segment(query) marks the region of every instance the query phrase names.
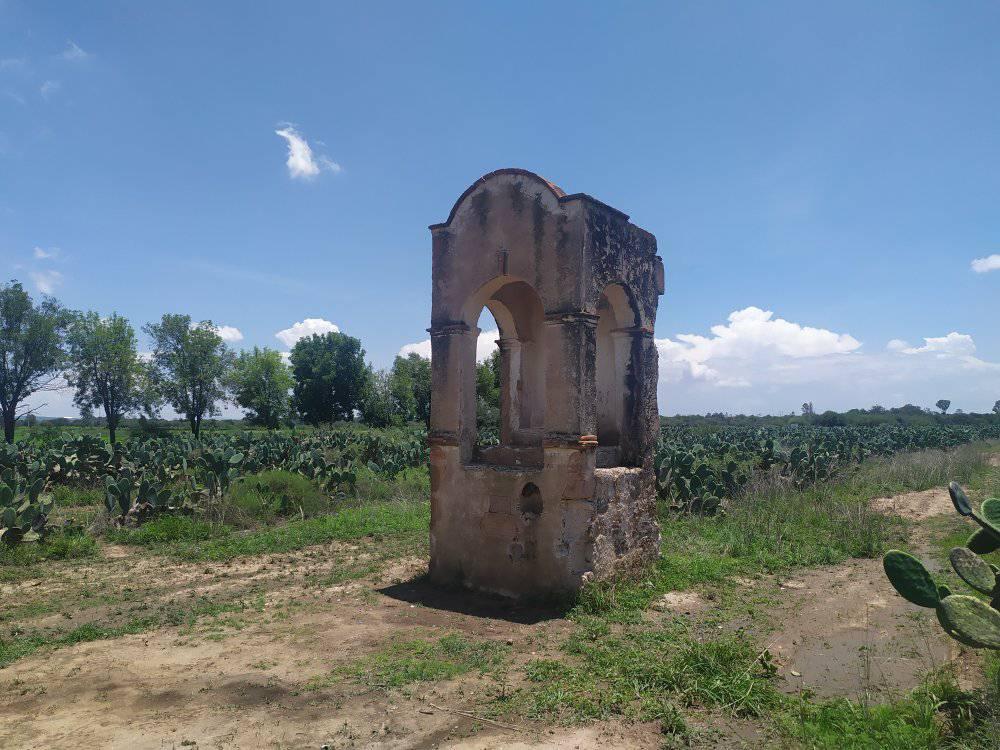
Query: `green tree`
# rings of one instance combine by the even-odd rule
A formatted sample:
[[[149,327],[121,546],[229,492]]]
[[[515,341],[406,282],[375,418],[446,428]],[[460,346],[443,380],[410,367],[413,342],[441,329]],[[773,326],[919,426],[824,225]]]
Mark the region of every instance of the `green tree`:
[[[36,305],[17,280],[0,287],[0,410],[6,443],[13,443],[17,418],[31,410],[25,409],[24,401],[34,393],[59,389],[60,369],[65,359],[64,338],[71,316],[58,302],[49,297],[44,297]]]
[[[998,415],[1000,415],[1000,399],[998,399],[995,403],[993,407],[992,411]]]
[[[75,388],[74,403],[85,414],[94,409],[103,409],[111,443],[116,443],[116,431],[123,417],[144,408],[149,413],[153,408],[152,390],[149,386],[148,369],[139,357],[134,329],[127,319],[115,314],[103,319],[94,311],[75,316],[67,334],[68,362],[67,381]]]
[[[253,351],[243,351],[234,361],[229,380],[231,390],[235,403],[247,411],[246,420],[251,423],[261,425],[269,429],[275,429],[290,413],[290,392],[294,384],[289,368],[282,359],[280,352],[271,349],[254,347]]]
[[[406,421],[421,421],[428,425],[430,417],[431,385],[431,365],[430,360],[414,352],[405,357],[397,356],[394,361],[390,375],[391,393]]]
[[[942,414],[946,414],[951,405],[951,401],[946,399],[941,399],[936,402],[936,407],[940,410]]]
[[[360,409],[363,422],[371,426],[380,428],[399,425],[403,423],[405,415],[394,393],[392,378],[390,374],[382,370],[369,369],[361,398]]]
[[[158,394],[189,422],[193,434],[199,438],[203,418],[218,413],[218,403],[224,399],[226,379],[233,357],[209,320],[193,324],[189,315],[165,314],[160,323],[147,325],[144,329],[154,342],[152,370]]]
[[[293,399],[295,407],[307,423],[314,425],[353,418],[354,411],[360,408],[362,394],[368,380],[368,368],[364,360],[365,353],[359,339],[337,332],[336,333],[316,334],[299,340],[292,349],[290,357],[295,382]]]
[[[478,442],[482,444],[495,443],[499,441],[500,433],[500,407],[501,381],[500,354],[498,350],[492,353],[488,358],[476,366],[477,426]]]

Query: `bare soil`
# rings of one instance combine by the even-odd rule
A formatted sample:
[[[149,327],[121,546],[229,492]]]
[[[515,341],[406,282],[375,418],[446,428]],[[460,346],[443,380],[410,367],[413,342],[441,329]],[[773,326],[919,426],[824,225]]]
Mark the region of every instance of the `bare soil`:
[[[419,579],[426,560],[412,556],[380,565],[376,573],[347,582],[337,572],[365,565],[369,553],[357,545],[332,545],[227,564],[178,564],[118,547],[104,547],[104,558],[92,564],[59,566],[51,579],[4,585],[1,595],[5,603],[55,596],[63,606],[39,613],[33,624],[129,617],[147,610],[206,598],[220,603],[253,599],[254,606],[143,633],[36,653],[0,671],[0,748],[322,748],[654,748],[662,746],[658,726],[609,722],[570,729],[533,723],[514,726],[477,714],[476,705],[502,687],[475,675],[392,690],[343,678],[322,681],[337,667],[396,642],[457,633],[510,645],[516,665],[534,657],[555,655],[572,626],[555,612],[516,606],[502,600],[432,589]],[[789,579],[744,583],[781,591],[768,648],[775,655],[783,687],[791,693],[806,688],[822,696],[886,693],[914,686],[927,670],[960,657],[959,647],[937,631],[927,613],[897,597],[886,583],[879,560],[854,560],[841,565],[805,571]],[[933,490],[875,502],[882,510],[920,521],[952,510],[946,491]],[[759,746],[755,726],[706,717],[705,724],[721,729],[717,747]],[[710,608],[710,595],[670,593],[652,609],[699,618]],[[926,552],[929,542],[921,531],[912,542]]]

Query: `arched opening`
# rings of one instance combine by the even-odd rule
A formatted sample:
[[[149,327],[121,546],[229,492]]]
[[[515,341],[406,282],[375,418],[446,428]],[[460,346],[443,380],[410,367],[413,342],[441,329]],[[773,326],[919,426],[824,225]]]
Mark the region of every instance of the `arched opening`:
[[[521,493],[519,504],[519,511],[522,517],[526,522],[535,520],[542,514],[544,507],[540,490],[534,483],[528,482],[524,487]]]
[[[528,283],[508,277],[499,277],[485,286],[471,298],[466,309],[466,321],[475,321],[479,336],[476,349],[477,366],[469,369],[476,377],[476,436],[472,453],[473,461],[501,465],[542,465],[541,443],[545,417],[544,354],[542,343],[543,308],[537,294]],[[490,351],[491,338],[495,342],[496,350]],[[491,334],[491,322],[495,327],[496,334]]]
[[[478,322],[479,331],[476,348],[476,448],[479,450],[500,444],[501,423],[500,413],[501,391],[503,381],[500,363],[500,353],[496,343],[500,337],[499,325],[488,308],[484,307]]]
[[[621,285],[614,284],[607,287],[600,297],[597,308],[596,351],[597,432],[598,444],[597,466],[602,467],[628,465],[628,457],[625,453],[623,436],[628,428],[634,373],[630,373],[631,363],[632,332],[636,324],[636,317],[627,293]]]

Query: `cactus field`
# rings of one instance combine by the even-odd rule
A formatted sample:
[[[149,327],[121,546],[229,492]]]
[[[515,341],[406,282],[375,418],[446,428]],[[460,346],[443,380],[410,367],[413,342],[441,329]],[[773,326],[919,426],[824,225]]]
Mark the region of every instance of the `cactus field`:
[[[424,582],[429,515],[426,434],[419,427],[376,429],[352,423],[301,431],[208,430],[198,439],[175,432],[127,437],[114,445],[80,430],[25,432],[13,446],[0,447],[0,747],[312,747],[746,747],[747,732],[764,748],[834,748],[847,735],[857,748],[989,747],[1000,732],[989,675],[996,669],[996,614],[983,597],[995,592],[998,556],[990,534],[1000,493],[1000,425],[728,426],[708,431],[666,421],[656,456],[663,546],[661,560],[635,580],[588,586],[576,601],[514,605],[491,597],[435,589]]]

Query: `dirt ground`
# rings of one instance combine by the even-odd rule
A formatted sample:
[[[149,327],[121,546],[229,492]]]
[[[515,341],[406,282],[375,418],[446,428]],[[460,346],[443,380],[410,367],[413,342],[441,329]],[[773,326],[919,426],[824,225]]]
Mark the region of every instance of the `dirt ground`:
[[[567,728],[530,724],[514,726],[476,715],[476,698],[499,688],[474,675],[391,690],[335,679],[314,690],[315,681],[339,666],[392,642],[457,633],[509,644],[517,662],[555,653],[572,626],[551,612],[513,606],[500,600],[433,590],[419,579],[426,562],[413,556],[384,566],[372,577],[337,583],[336,566],[364,561],[364,551],[347,545],[333,545],[231,564],[178,564],[141,556],[123,548],[107,547],[104,559],[90,565],[67,565],[52,579],[3,586],[3,602],[18,601],[27,589],[40,587],[68,598],[95,591],[91,607],[123,608],[120,592],[135,587],[137,607],[164,606],[221,593],[246,597],[250,609],[138,634],[89,642],[29,656],[0,671],[0,747],[7,748],[399,748],[660,748],[658,726],[609,723]],[[793,577],[744,583],[781,592],[776,631],[767,640],[785,690],[793,692],[806,688],[822,696],[893,692],[913,686],[928,669],[959,657],[959,650],[933,626],[926,614],[895,595],[885,581],[880,560],[855,560],[842,565],[804,571]],[[884,511],[921,521],[952,510],[946,491],[932,490],[875,502]],[[652,609],[701,616],[713,605],[693,592],[669,594]],[[754,728],[735,725],[723,728],[728,748],[755,744]],[[67,614],[44,611],[34,623],[54,622]],[[926,533],[918,531],[913,542],[919,552],[929,549]]]

